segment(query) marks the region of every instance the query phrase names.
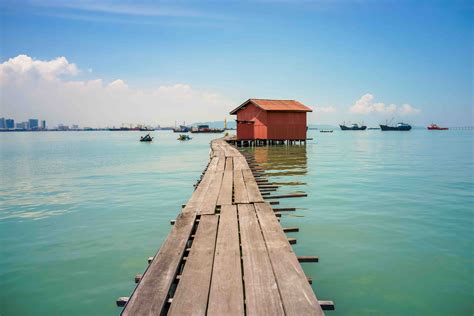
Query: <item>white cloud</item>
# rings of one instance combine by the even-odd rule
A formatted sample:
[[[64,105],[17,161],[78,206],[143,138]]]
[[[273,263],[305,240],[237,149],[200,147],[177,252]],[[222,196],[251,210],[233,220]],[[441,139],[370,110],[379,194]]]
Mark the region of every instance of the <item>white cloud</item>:
[[[405,104],[400,107],[394,104],[386,105],[385,103],[379,102],[375,103],[373,94],[368,93],[364,95],[351,106],[349,110],[351,113],[358,114],[369,114],[373,113],[386,114],[411,115],[417,114],[421,112],[421,110],[413,107],[409,104]]]
[[[0,64],[0,101],[2,114],[20,120],[35,117],[47,120],[49,126],[61,123],[70,124],[75,123],[85,126],[119,126],[123,123],[160,124],[174,124],[175,120],[188,122],[214,120],[223,120],[234,102],[213,91],[205,91],[195,88],[188,84],[182,83],[143,88],[130,87],[124,80],[118,79],[108,83],[99,78],[88,80],[66,80],[65,75],[74,76],[80,72],[76,65],[68,62],[64,56],[48,61],[40,61],[25,55],[20,55]]]
[[[403,104],[401,108],[399,109],[400,113],[400,114],[405,115],[417,114],[421,112],[421,110],[413,107],[409,104]]]
[[[315,106],[317,107],[313,107],[313,112],[318,113],[332,113],[336,112],[336,108],[332,106]]]
[[[77,75],[79,71],[76,65],[68,62],[68,60],[64,57],[58,57],[52,60],[48,61],[35,60],[26,55],[19,55],[0,64],[0,83],[21,79],[32,79],[37,78],[49,80],[58,79],[59,76],[64,75]]]
[[[107,87],[110,89],[117,90],[123,90],[128,88],[128,86],[123,80],[119,79],[118,79],[114,81],[110,83],[109,83]]]

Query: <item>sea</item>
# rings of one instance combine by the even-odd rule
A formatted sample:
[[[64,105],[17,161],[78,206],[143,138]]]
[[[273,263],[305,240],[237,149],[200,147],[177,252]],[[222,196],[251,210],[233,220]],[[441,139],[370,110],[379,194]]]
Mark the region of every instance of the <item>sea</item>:
[[[297,226],[301,231],[287,235],[298,239],[294,249],[297,255],[319,255],[319,263],[302,263],[305,273],[314,280],[312,286],[319,300],[333,300],[336,311],[327,311],[326,315],[472,315],[474,311],[474,163],[473,156],[474,132],[462,130],[437,131],[413,130],[409,132],[353,131],[325,133],[310,129],[307,136],[312,138],[306,145],[245,148],[266,171],[270,181],[281,185],[275,194],[308,193],[304,198],[282,199],[279,207],[294,207],[298,209],[282,216],[281,223],[284,227]],[[122,310],[115,305],[116,298],[130,295],[134,288],[134,276],[147,268],[147,258],[155,254],[171,229],[170,221],[176,217],[193,192],[193,186],[208,162],[211,141],[219,134],[193,134],[190,141],[180,142],[172,131],[155,131],[153,143],[139,143],[140,132],[89,131],[85,132],[28,132],[0,133],[0,315],[118,315]]]

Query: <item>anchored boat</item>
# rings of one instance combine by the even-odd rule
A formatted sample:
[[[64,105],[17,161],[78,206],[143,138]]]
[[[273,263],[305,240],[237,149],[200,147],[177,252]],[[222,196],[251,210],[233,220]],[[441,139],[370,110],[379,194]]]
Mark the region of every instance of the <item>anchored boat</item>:
[[[364,130],[368,127],[364,125],[359,126],[357,123],[355,123],[350,126],[344,125],[346,124],[341,124],[339,125],[342,131],[350,130]]]
[[[197,128],[193,128],[191,129],[191,133],[220,133],[224,132],[224,129],[213,128],[209,128],[209,126],[207,125],[198,125],[198,127]]]
[[[411,125],[405,123],[399,122],[401,123],[398,123],[394,126],[384,125],[380,124],[380,127],[382,131],[408,131],[412,129]]]
[[[173,132],[178,133],[185,133],[189,132],[189,128],[188,127],[184,125],[181,125],[178,127],[173,128]]]
[[[446,127],[441,127],[436,124],[429,124],[431,125],[427,126],[427,129],[430,130],[448,130],[448,128]]]
[[[180,141],[187,141],[193,139],[188,135],[184,134],[180,134],[178,138],[176,138]]]
[[[154,138],[149,135],[151,134],[147,134],[147,135],[140,137],[140,142],[151,142],[153,139]]]

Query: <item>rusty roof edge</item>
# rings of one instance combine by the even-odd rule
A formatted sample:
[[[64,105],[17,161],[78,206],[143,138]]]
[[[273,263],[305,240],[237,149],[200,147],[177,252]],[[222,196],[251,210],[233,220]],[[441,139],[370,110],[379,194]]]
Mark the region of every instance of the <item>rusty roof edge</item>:
[[[292,100],[286,99],[285,100],[281,99],[266,99],[250,98],[244,102],[229,113],[231,115],[235,115],[238,111],[239,110],[248,103],[251,103],[263,110],[270,112],[313,112],[312,108],[309,107],[296,100]],[[254,100],[276,101],[289,101],[296,102],[307,108],[308,109],[294,110],[266,110],[261,107],[257,102],[254,102]]]
[[[251,98],[247,100],[240,105],[236,108],[230,112],[228,113],[231,115],[235,115],[238,111],[239,110],[248,103],[250,102],[259,107],[260,108],[258,105],[251,101],[253,100]]]

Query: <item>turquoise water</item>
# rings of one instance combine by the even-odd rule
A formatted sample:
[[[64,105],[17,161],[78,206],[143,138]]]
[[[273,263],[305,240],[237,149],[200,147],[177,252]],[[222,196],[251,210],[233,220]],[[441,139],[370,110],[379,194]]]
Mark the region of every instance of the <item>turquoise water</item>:
[[[320,299],[335,300],[336,309],[327,315],[473,315],[473,230],[474,188],[473,133],[468,131],[431,132],[416,130],[406,133],[384,133],[379,131],[319,133],[311,130],[309,136],[315,138],[305,147],[289,147],[248,149],[271,175],[269,180],[284,184],[276,194],[303,191],[310,195],[306,198],[282,200],[281,206],[298,207],[297,212],[282,216],[282,226],[300,226],[300,232],[288,234],[299,239],[294,248],[298,255],[319,255],[320,264],[303,263],[306,274],[313,278],[313,288]],[[139,132],[49,132],[45,133],[0,133],[0,315],[116,315],[121,310],[114,305],[117,296],[128,296],[134,288],[133,277],[146,269],[146,259],[155,253],[170,230],[169,220],[175,217],[192,192],[194,184],[207,162],[210,140],[217,135],[193,135],[193,141],[182,143],[176,141],[176,133],[154,131],[155,142],[147,144],[137,142]]]

